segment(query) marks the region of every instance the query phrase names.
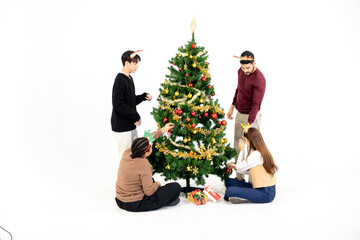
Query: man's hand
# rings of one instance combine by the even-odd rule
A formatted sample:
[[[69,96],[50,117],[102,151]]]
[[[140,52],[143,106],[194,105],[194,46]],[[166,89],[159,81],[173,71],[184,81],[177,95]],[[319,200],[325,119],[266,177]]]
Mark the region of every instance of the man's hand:
[[[229,112],[227,113],[227,117],[230,121],[231,119],[232,121],[233,117],[232,118],[234,106],[233,104],[230,108]]]
[[[157,183],[159,187],[161,187],[161,183],[157,181],[154,183]]]
[[[227,166],[228,169],[235,169],[236,170],[237,169],[235,164],[233,163],[228,163]]]
[[[174,123],[167,123],[162,129],[162,133],[164,133],[173,128],[175,125]]]
[[[145,100],[151,101],[152,99],[152,95],[151,94],[147,94],[145,98],[147,99]]]
[[[134,125],[139,126],[141,125],[141,118],[139,121],[134,123]]]

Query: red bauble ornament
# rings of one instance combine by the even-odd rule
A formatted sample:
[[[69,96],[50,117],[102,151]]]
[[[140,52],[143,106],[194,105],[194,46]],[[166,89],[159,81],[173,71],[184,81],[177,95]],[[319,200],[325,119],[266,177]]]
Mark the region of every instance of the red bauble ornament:
[[[191,48],[195,49],[196,47],[196,45],[195,44],[191,44]]]
[[[174,61],[173,64],[174,65],[176,65]]]
[[[218,121],[219,125],[221,125],[221,121]]]
[[[196,126],[194,123],[190,126],[193,128],[197,127]]]
[[[214,120],[215,119],[217,118],[217,114],[216,113],[212,113],[211,116]]]
[[[187,73],[184,75],[187,77],[190,75]]]
[[[209,90],[212,86],[210,85],[208,85]]]
[[[206,82],[204,81],[206,81],[206,77],[202,77],[202,81]]]
[[[179,71],[181,71],[181,68],[179,66]]]
[[[205,117],[208,117],[208,113],[206,111],[204,114]]]
[[[193,110],[191,113],[192,116],[195,116],[196,114]]]
[[[173,129],[174,128],[172,128],[167,131],[170,133],[171,133]]]
[[[187,85],[190,87],[193,87],[193,84],[191,82]]]
[[[190,122],[190,118],[188,116],[186,119],[187,122]]]
[[[163,119],[164,124],[165,123],[169,120],[165,117],[164,119]]]
[[[180,115],[182,114],[182,110],[180,109],[179,108],[177,114]]]
[[[201,115],[199,115],[199,119],[201,119]]]
[[[226,126],[227,122],[228,121],[224,120],[220,123],[224,126]]]
[[[211,95],[214,96],[216,94],[214,93]]]
[[[231,173],[232,170],[228,168],[226,172],[227,174]]]

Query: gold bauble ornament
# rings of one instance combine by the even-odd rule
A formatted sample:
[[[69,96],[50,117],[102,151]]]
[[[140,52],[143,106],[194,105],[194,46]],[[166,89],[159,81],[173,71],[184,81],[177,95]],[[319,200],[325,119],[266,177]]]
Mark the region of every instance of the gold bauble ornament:
[[[167,79],[165,79],[164,83],[166,86],[167,82]]]
[[[180,57],[182,56],[180,53],[176,54]]]
[[[191,167],[188,165],[186,168],[187,171],[191,171]]]
[[[223,144],[224,143],[224,139],[220,139],[220,143]]]
[[[217,143],[214,137],[211,139],[212,143],[212,144],[216,144]]]
[[[190,93],[186,96],[189,98],[193,97],[192,96],[192,94]]]
[[[201,98],[199,101],[201,102],[199,103],[203,103],[205,101]]]
[[[193,59],[193,57],[194,56],[190,55],[190,59]]]
[[[191,141],[191,138],[189,137],[187,138],[188,142]]]
[[[224,143],[227,143],[228,141],[225,137],[224,139]]]
[[[188,56],[188,52],[186,52],[185,54],[186,58]]]
[[[179,94],[179,92],[177,90],[175,93],[175,96],[178,96]]]
[[[167,170],[170,170],[170,166],[169,163],[166,167]]]
[[[184,138],[183,141],[185,143],[187,143],[188,139],[187,141],[187,138]]]
[[[168,94],[169,92],[168,88],[167,87],[164,91],[165,94]]]
[[[197,134],[197,130],[193,130],[192,132],[193,134]]]
[[[195,63],[193,63],[192,66],[194,68],[196,68],[197,64]]]

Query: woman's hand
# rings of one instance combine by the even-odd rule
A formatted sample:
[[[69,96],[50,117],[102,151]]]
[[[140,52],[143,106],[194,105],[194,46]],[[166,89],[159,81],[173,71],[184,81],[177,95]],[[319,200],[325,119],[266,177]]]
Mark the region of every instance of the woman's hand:
[[[236,170],[237,169],[235,164],[233,163],[228,163],[227,166],[228,169],[235,169]]]
[[[240,139],[238,143],[238,146],[241,151],[244,150],[244,144],[245,146],[244,140]]]
[[[164,132],[168,131],[174,127],[176,125],[173,123],[167,123],[162,129],[162,133],[166,133]]]

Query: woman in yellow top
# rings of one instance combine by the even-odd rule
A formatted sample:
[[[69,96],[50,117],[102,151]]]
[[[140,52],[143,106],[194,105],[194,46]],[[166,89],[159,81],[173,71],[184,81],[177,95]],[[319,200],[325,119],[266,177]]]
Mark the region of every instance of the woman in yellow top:
[[[278,167],[274,162],[273,158],[266,145],[259,130],[255,128],[250,128],[244,131],[244,140],[240,139],[238,144],[240,149],[239,160],[236,164],[232,163],[228,163],[227,166],[230,169],[235,169],[238,173],[249,174],[250,178],[250,182],[245,182],[244,180],[230,178],[225,182],[226,190],[224,199],[233,203],[237,203],[250,201],[256,203],[268,203],[274,200],[276,192],[276,182],[275,173],[278,169]],[[245,154],[245,144],[247,145],[248,150]],[[242,156],[246,156],[243,159]]]

